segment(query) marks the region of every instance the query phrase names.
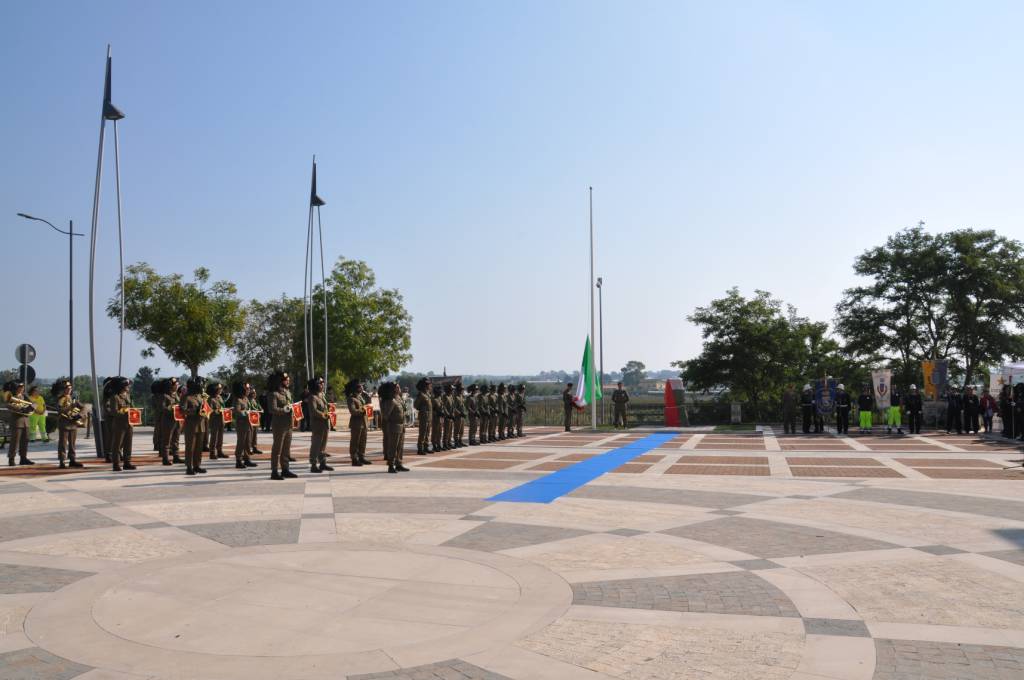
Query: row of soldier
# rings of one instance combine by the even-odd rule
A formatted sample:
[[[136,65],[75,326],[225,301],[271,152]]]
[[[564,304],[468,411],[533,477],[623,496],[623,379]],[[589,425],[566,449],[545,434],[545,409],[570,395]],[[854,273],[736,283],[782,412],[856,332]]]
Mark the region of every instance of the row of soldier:
[[[416,385],[418,393],[413,405],[417,413],[418,439],[416,453],[420,455],[523,436],[523,420],[526,409],[525,385],[507,386],[503,383],[487,387],[474,384],[464,388],[461,382],[433,385],[431,378],[423,378]],[[464,440],[467,424],[469,441]]]
[[[224,385],[194,377],[181,387],[175,378],[156,381],[152,386],[153,446],[164,465],[184,464],[188,476],[206,473],[201,461],[206,450],[211,460],[228,457],[223,450],[225,425],[231,422],[237,434],[234,456],[237,469],[259,466],[250,457],[258,453],[257,439],[261,418],[269,414],[273,439],[271,451],[271,479],[295,478],[288,465],[296,460],[291,454],[291,431],[305,418],[311,432],[309,459],[312,474],[334,470],[326,462],[327,435],[337,421],[334,406],[325,399],[323,378],[309,380],[301,402],[292,401],[290,376],[280,370],[267,378],[266,413],[252,385],[246,382],[235,382],[229,399],[224,399]],[[470,445],[523,436],[523,415],[525,411],[525,386],[470,386],[464,389],[461,383],[434,386],[429,378],[418,383],[419,392],[414,407],[418,414],[419,437],[417,451],[420,455],[467,446],[464,436],[468,423]],[[132,462],[134,426],[141,424],[141,411],[131,401],[131,380],[118,376],[104,380],[102,434],[105,450],[96,452],[117,471],[137,469]],[[390,472],[408,471],[402,464],[406,409],[397,383],[384,383],[379,390],[384,449]],[[71,382],[61,378],[51,388],[58,404],[59,466],[82,467],[76,458],[77,430],[85,425],[86,407],[73,398]],[[360,381],[350,381],[345,387],[346,406],[349,412],[350,456],[353,466],[369,465],[365,450],[371,398]],[[12,430],[20,435],[20,405],[24,385],[11,383],[9,390]],[[22,464],[32,464],[27,458],[27,436],[12,440],[11,465],[16,451],[22,451]]]

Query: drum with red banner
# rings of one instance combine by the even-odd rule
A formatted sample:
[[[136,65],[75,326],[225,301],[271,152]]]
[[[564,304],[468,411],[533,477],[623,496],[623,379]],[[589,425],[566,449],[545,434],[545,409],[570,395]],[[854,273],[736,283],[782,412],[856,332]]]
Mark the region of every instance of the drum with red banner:
[[[127,409],[128,423],[131,426],[140,426],[142,423],[142,409],[131,407]]]

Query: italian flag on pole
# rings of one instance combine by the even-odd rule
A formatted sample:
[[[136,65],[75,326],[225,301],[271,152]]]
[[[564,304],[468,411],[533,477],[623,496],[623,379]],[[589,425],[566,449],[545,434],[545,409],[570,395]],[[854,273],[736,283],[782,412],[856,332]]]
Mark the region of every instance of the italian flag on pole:
[[[601,398],[602,394],[600,382],[597,378],[597,374],[589,336],[586,340],[580,374],[574,398],[575,404],[581,408]]]

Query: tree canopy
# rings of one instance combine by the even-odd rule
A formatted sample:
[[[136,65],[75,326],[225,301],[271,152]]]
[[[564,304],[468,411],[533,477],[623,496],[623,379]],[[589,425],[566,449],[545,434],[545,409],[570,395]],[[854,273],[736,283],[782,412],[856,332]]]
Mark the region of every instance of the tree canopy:
[[[950,359],[951,370],[969,384],[983,368],[1024,353],[1020,329],[1024,316],[1024,308],[1019,304],[1024,294],[1024,262],[1021,244],[990,231],[965,229],[936,235],[925,232],[921,224],[892,235],[884,245],[868,249],[855,260],[854,271],[869,280],[864,284],[847,290],[836,308],[836,330],[845,339],[847,350],[865,363],[888,363],[895,371],[898,381],[904,384],[919,381],[921,359]]]
[[[329,332],[328,357],[331,371],[339,371],[344,377],[376,380],[399,369],[411,360],[411,317],[403,305],[403,298],[398,290],[377,288],[374,273],[365,262],[339,257],[327,280],[327,315]],[[323,374],[323,339],[322,335],[323,301],[322,286],[316,286],[313,291],[314,365],[319,367],[313,372]],[[301,338],[301,310],[300,306],[298,334]]]
[[[622,381],[625,387],[635,387],[639,385],[641,381],[645,376],[646,367],[644,363],[636,360],[629,360],[621,370],[622,374]]]
[[[209,284],[209,271],[201,267],[194,271],[192,282],[186,282],[180,274],[160,275],[145,262],[129,265],[124,278],[125,327],[135,332],[144,340],[159,348],[174,362],[187,368],[196,377],[200,366],[214,359],[222,349],[233,345],[235,334],[243,328],[245,313],[233,282],[219,281]],[[120,283],[107,306],[108,317],[120,319]],[[148,357],[153,352],[150,348],[143,354]]]

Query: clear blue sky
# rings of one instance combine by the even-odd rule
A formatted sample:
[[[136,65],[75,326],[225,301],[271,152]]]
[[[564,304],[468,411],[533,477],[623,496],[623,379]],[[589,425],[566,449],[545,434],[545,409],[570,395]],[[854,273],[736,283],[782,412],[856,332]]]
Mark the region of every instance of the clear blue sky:
[[[0,53],[4,105],[0,111],[0,218],[5,270],[0,325],[0,366],[20,340],[37,345],[39,374],[52,377],[66,370],[66,241],[14,216],[19,210],[89,228],[105,44],[114,49],[114,101],[128,116],[120,125],[127,261],[145,260],[164,273],[208,266],[214,277],[234,280],[245,299],[300,294],[310,159],[318,154],[327,253],[368,261],[383,286],[400,288],[413,318],[413,369],[484,374],[578,367],[587,325],[587,185],[594,185],[598,274],[605,276],[605,367],[637,358],[655,369],[699,352],[700,337],[684,316],[731,286],[768,289],[814,319],[831,319],[842,290],[853,283],[853,255],[922,218],[931,230],[986,226],[1024,238],[1021,214],[1024,5],[1018,3],[628,2],[383,2],[377,3],[41,2],[7,4]],[[100,237],[100,304],[112,293],[117,271],[112,163],[107,163]],[[81,238],[76,255],[78,302],[76,368],[87,370],[85,298],[87,241]],[[100,373],[116,370],[116,325],[99,319]],[[126,345],[126,373],[135,373],[143,344],[133,338]],[[171,368],[161,354],[149,364]]]

